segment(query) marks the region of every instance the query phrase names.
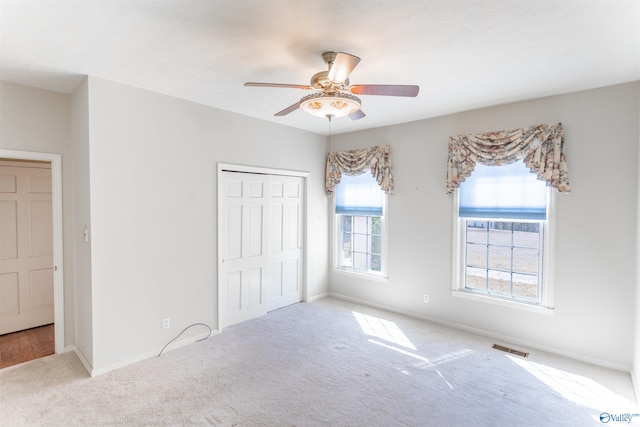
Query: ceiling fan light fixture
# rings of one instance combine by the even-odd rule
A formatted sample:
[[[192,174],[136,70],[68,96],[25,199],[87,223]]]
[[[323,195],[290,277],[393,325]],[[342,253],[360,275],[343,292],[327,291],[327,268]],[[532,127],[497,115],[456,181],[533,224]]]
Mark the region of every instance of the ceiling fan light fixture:
[[[361,102],[358,97],[347,93],[335,92],[321,92],[308,95],[304,97],[300,100],[300,108],[304,111],[314,116],[326,118],[327,117],[337,118],[346,116],[361,109]]]

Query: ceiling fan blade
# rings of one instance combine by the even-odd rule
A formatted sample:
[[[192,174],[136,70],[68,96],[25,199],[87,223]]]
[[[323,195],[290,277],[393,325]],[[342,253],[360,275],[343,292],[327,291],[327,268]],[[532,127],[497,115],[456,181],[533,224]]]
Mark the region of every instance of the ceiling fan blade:
[[[358,110],[349,114],[348,116],[351,120],[355,120],[354,121],[362,118],[366,116],[366,115],[361,109]]]
[[[299,108],[300,104],[300,102],[296,102],[290,106],[274,114],[274,116],[283,116],[288,114],[294,111]]]
[[[343,52],[337,53],[333,63],[330,68],[328,74],[328,78],[331,82],[336,83],[344,83],[347,79],[350,74],[360,61],[360,58]]]
[[[309,90],[313,88],[312,87],[308,85],[285,84],[273,83],[246,82],[243,86],[252,87],[264,87],[287,88],[305,89]]]
[[[357,95],[372,95],[393,96],[416,97],[419,91],[419,86],[413,85],[353,85],[348,88],[350,92]]]

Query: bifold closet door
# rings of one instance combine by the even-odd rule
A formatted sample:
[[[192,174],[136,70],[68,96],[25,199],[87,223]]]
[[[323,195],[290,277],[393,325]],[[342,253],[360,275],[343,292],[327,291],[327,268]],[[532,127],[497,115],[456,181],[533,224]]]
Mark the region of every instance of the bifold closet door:
[[[267,310],[265,299],[265,278],[267,262],[266,244],[267,232],[265,225],[265,217],[267,213],[267,187],[264,175],[230,172],[223,172],[222,177],[223,205],[220,209],[222,217],[220,235],[222,242],[222,254],[220,279],[221,317],[224,327],[265,314]]]
[[[222,173],[220,190],[222,194],[219,205],[221,250],[219,289],[221,328],[266,314],[268,311],[301,301],[302,297],[302,282],[303,178],[226,171]]]
[[[270,274],[268,307],[269,311],[274,310],[298,302],[302,300],[302,289],[303,259],[302,252],[303,230],[303,179],[299,177],[281,176],[272,176],[270,184],[270,196],[269,200],[270,208],[269,260],[270,264],[269,269]]]

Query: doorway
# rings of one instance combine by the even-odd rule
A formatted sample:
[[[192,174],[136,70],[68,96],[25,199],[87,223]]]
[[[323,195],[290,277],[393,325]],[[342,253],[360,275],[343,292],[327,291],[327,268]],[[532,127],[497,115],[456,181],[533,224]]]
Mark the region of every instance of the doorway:
[[[305,293],[304,266],[304,218],[306,173],[300,172],[261,169],[230,165],[219,165],[218,176],[218,329],[257,317],[282,307],[302,301]]]
[[[0,335],[16,332],[54,323],[53,284],[53,235],[51,169],[50,163],[0,159],[0,228],[2,236],[0,243]]]
[[[9,261],[2,265],[2,291],[7,298],[3,297],[2,318],[1,324],[3,335],[12,329],[19,330],[33,328],[39,325],[53,324],[55,353],[64,353],[64,295],[63,284],[61,156],[57,154],[0,150],[0,157],[4,170],[0,173],[5,190],[12,190],[12,185],[19,178],[11,178],[20,166],[28,166],[41,171],[33,177],[27,179],[27,192],[37,195],[40,199],[27,202],[26,219],[21,222],[31,225],[33,233],[40,236],[33,238],[28,231],[22,245],[28,247],[29,258],[38,258],[38,265],[23,271],[23,276],[28,276],[27,285],[20,284],[12,267],[13,251],[17,250],[17,244],[15,239],[4,239],[4,234],[13,234],[10,225],[13,221],[13,211],[18,222],[18,211],[12,208],[18,201],[3,200],[4,211],[2,224],[3,230],[2,262]],[[25,320],[15,316],[15,311],[30,311],[35,318]],[[42,232],[48,233],[44,238]],[[42,173],[42,169],[46,169],[46,173]]]

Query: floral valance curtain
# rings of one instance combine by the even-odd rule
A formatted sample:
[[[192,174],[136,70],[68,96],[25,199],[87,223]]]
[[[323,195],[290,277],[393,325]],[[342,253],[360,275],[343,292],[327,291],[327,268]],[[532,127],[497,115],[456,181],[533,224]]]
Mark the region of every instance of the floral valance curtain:
[[[561,123],[554,124],[543,124],[514,130],[454,136],[450,137],[448,148],[448,157],[446,187],[447,193],[453,192],[474,170],[476,163],[493,166],[510,164],[522,159],[531,172],[561,193],[569,193],[570,189],[568,172],[564,147],[563,129]]]
[[[391,147],[388,145],[338,152],[331,152],[327,155],[326,168],[325,186],[327,194],[331,196],[337,184],[340,182],[342,174],[353,176],[362,174],[369,170],[380,186],[383,191],[387,194],[393,194],[393,178],[391,170]]]

